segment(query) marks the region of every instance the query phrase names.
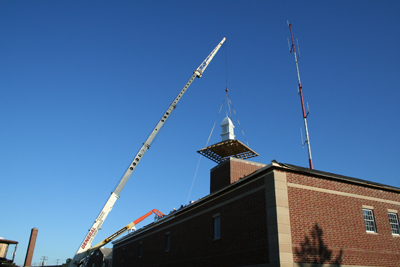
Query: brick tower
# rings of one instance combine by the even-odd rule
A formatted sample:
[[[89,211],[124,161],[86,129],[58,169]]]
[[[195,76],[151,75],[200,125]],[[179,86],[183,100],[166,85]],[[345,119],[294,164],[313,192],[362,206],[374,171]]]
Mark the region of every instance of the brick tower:
[[[259,155],[243,143],[235,139],[234,130],[234,126],[230,118],[227,115],[221,123],[222,132],[221,137],[222,137],[222,141],[197,151],[197,152],[219,164],[211,170],[210,181],[210,194],[230,184],[235,182],[241,178],[265,166],[265,164],[261,164],[245,160]]]

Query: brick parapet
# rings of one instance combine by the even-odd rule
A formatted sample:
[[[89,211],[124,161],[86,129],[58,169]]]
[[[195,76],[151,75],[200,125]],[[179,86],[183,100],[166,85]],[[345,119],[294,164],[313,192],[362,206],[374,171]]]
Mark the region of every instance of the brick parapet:
[[[371,186],[352,183],[349,181],[340,180],[333,178],[324,178],[316,176],[308,176],[292,172],[288,172],[287,176],[288,178],[288,183],[292,183],[311,186],[319,188],[334,190],[341,192],[356,194],[389,200],[400,202],[400,195],[398,192],[394,192],[380,188],[374,187],[372,184]]]

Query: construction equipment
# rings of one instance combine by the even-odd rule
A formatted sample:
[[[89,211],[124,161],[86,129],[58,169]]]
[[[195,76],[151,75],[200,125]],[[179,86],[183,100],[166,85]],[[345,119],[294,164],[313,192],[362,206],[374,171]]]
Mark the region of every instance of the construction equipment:
[[[159,218],[161,218],[165,215],[157,209],[153,209],[147,213],[136,220],[127,225],[111,235],[96,245],[92,247],[88,250],[89,255],[99,248],[102,247],[110,242],[125,232],[135,227],[137,224],[145,219],[153,213]]]
[[[123,176],[109,198],[88,232],[79,248],[69,266],[70,267],[75,267],[79,266],[87,251],[91,248],[91,244],[98,231],[101,227],[104,221],[113,207],[123,188],[138,164],[154,140],[159,131],[176,107],[178,102],[196,77],[200,78],[211,61],[227,38],[223,38],[222,40],[206,58],[196,70],[194,71],[192,76],[168,108],[159,121],[147,139],[143,144],[136,155]]]
[[[139,223],[154,213],[158,218],[162,218],[164,215],[163,213],[156,209],[154,209],[132,222],[117,231],[96,245],[87,250],[85,254],[84,260],[81,262],[84,264],[88,262],[89,258],[93,252],[109,243],[110,242],[115,239],[119,236],[127,231],[131,230],[133,228]]]

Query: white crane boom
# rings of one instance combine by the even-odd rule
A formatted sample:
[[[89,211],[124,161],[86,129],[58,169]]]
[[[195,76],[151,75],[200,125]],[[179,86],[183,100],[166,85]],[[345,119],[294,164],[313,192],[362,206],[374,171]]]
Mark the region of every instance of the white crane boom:
[[[154,140],[159,131],[171,114],[171,113],[183,95],[196,77],[200,78],[207,67],[226,39],[225,37],[214,49],[194,72],[192,76],[168,108],[151,133],[136,155],[123,176],[109,198],[88,232],[70,264],[69,267],[78,267],[90,248],[93,240],[109,213],[111,211],[123,188],[143,156],[150,147],[151,144]]]

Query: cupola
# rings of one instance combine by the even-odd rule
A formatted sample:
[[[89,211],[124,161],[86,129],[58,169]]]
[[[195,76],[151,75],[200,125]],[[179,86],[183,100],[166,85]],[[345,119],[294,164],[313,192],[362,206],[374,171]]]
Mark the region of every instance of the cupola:
[[[235,139],[234,130],[234,126],[231,120],[227,115],[222,122],[221,125],[222,131],[221,138],[222,136],[222,141],[231,140]]]
[[[258,154],[240,141],[235,139],[234,129],[235,127],[232,121],[228,115],[222,120],[221,127],[222,132],[221,137],[222,141],[197,151],[200,154],[212,160],[218,164],[211,170],[210,177],[210,193],[217,191],[233,183],[266,165],[248,161],[247,159],[258,156]],[[231,103],[227,93],[225,98],[228,98],[228,104]],[[228,89],[225,90],[228,94]]]
[[[228,159],[232,157],[245,160],[246,159],[258,156],[258,154],[240,141],[235,139],[234,130],[234,126],[230,118],[227,115],[221,123],[222,131],[221,138],[222,136],[222,141],[213,145],[207,147],[198,151],[202,155],[214,161],[219,164]]]

